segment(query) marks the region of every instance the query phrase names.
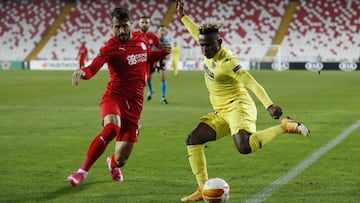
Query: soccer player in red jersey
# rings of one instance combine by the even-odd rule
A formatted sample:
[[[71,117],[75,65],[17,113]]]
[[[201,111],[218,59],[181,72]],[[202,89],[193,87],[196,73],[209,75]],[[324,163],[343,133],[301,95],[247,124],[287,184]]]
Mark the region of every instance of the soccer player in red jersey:
[[[88,59],[88,50],[86,46],[86,42],[82,42],[81,47],[80,45],[79,51],[77,57],[77,58],[79,62],[79,68],[80,68],[84,67],[86,62]]]
[[[145,35],[147,37],[148,41],[148,47],[153,50],[159,49],[161,45],[160,38],[154,33],[150,31],[149,32],[150,24],[150,17],[146,16],[142,16],[139,21],[139,25],[140,29],[139,31],[136,31],[136,33],[141,33]],[[154,92],[154,91],[152,83],[152,74],[155,70],[155,64],[150,64],[149,68],[150,72],[149,77],[147,83],[148,87],[147,100],[150,101]]]
[[[87,80],[93,77],[106,62],[110,75],[110,80],[100,102],[100,109],[103,125],[103,130],[94,138],[89,147],[84,161],[78,171],[67,177],[67,181],[75,186],[82,182],[87,175],[90,168],[103,153],[109,143],[115,138],[116,140],[115,151],[113,155],[107,158],[107,164],[113,181],[122,181],[123,177],[120,168],[125,165],[132,151],[134,145],[137,141],[138,123],[143,106],[144,94],[144,90],[149,72],[148,68],[150,64],[169,54],[171,50],[170,44],[162,45],[161,50],[151,51],[147,45],[147,39],[141,34],[132,33],[129,12],[126,8],[115,8],[112,13],[112,29],[115,35],[111,38],[100,48],[100,52],[90,65],[75,71],[72,76],[72,84],[76,87],[81,79]]]

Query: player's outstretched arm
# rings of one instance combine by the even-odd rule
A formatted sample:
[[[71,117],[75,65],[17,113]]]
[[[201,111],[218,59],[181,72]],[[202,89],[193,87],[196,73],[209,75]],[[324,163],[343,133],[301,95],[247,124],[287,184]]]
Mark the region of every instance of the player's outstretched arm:
[[[72,84],[73,86],[77,86],[79,83],[80,79],[84,76],[85,76],[85,72],[83,70],[79,69],[75,71],[72,75]]]
[[[189,32],[191,36],[195,38],[196,41],[199,41],[199,32],[198,27],[189,17],[185,15],[184,8],[184,1],[182,0],[177,0],[176,2],[177,14],[180,18],[182,22],[185,26],[186,28]]]

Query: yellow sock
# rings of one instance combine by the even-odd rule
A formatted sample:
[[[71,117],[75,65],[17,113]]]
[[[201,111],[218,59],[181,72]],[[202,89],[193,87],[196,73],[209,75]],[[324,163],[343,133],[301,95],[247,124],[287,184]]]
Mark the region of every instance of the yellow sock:
[[[250,136],[249,141],[252,151],[253,152],[254,152],[259,149],[263,146],[270,142],[272,140],[278,135],[284,132],[280,125],[276,125],[276,126],[271,127],[254,133]]]
[[[193,174],[195,175],[197,182],[199,186],[203,186],[208,179],[208,175],[207,171],[206,160],[205,156],[204,149],[203,145],[189,145],[187,146],[188,156],[189,161]]]

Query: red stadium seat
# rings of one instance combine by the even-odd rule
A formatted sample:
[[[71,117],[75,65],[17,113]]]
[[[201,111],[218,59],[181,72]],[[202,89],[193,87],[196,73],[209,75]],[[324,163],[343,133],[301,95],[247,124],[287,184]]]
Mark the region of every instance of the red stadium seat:
[[[65,5],[65,1],[57,0],[52,1],[32,0],[30,1],[1,1],[0,11],[1,9],[0,34],[0,47],[1,45],[0,54],[2,60],[24,60],[38,44],[44,36],[51,26],[55,19],[64,7]]]
[[[332,61],[357,60],[360,55],[359,47],[360,47],[360,0],[346,1],[335,1],[327,0],[325,1],[299,1],[299,3],[294,17],[287,34],[282,44],[283,50],[283,59],[290,61],[309,61],[316,60],[319,55],[323,61]],[[300,50],[306,50],[303,52]]]
[[[223,23],[222,32],[224,43],[227,47],[232,47],[236,45],[233,49],[236,55],[246,58],[252,58],[265,55],[267,50],[265,49],[253,49],[250,47],[244,47],[242,51],[241,46],[246,46],[250,44],[263,45],[269,45],[271,44],[286,8],[288,2],[280,0],[267,1],[257,0],[245,0],[243,1],[233,0],[201,1],[193,0],[186,0],[186,13],[198,24],[206,22],[219,22]],[[201,58],[200,48],[187,31],[177,17],[174,17],[169,27],[171,38],[184,47],[190,47],[189,50],[184,49],[185,58]],[[195,46],[196,53],[194,56],[193,50]],[[192,53],[189,53],[191,49]]]
[[[134,29],[138,29],[137,25],[138,19],[142,16],[147,16],[151,17],[153,27],[151,29],[153,32],[160,23],[168,9],[170,2],[166,0],[152,0],[148,1],[136,0],[128,0],[124,1],[112,0],[105,1],[95,0],[84,0],[78,1],[76,5],[67,17],[65,21],[60,28],[47,44],[44,49],[40,52],[39,57],[48,59],[52,57],[54,51],[59,59],[75,59],[82,41],[85,41],[89,51],[89,58],[95,57],[101,45],[113,35],[113,31],[111,29],[111,20],[110,15],[113,8],[118,7],[125,7],[129,8],[134,24]]]

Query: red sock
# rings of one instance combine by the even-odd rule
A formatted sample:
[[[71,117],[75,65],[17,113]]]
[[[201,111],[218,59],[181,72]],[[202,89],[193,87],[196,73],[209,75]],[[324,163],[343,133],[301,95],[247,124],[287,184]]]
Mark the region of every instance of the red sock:
[[[114,153],[111,157],[111,163],[110,164],[112,168],[117,168],[118,166],[116,160],[115,162],[115,157]]]
[[[100,134],[95,137],[90,145],[85,159],[81,167],[81,169],[88,171],[91,167],[101,155],[102,155],[106,148],[109,142],[111,142],[116,136],[116,135],[120,133],[120,128],[115,124],[110,123],[105,126]]]

